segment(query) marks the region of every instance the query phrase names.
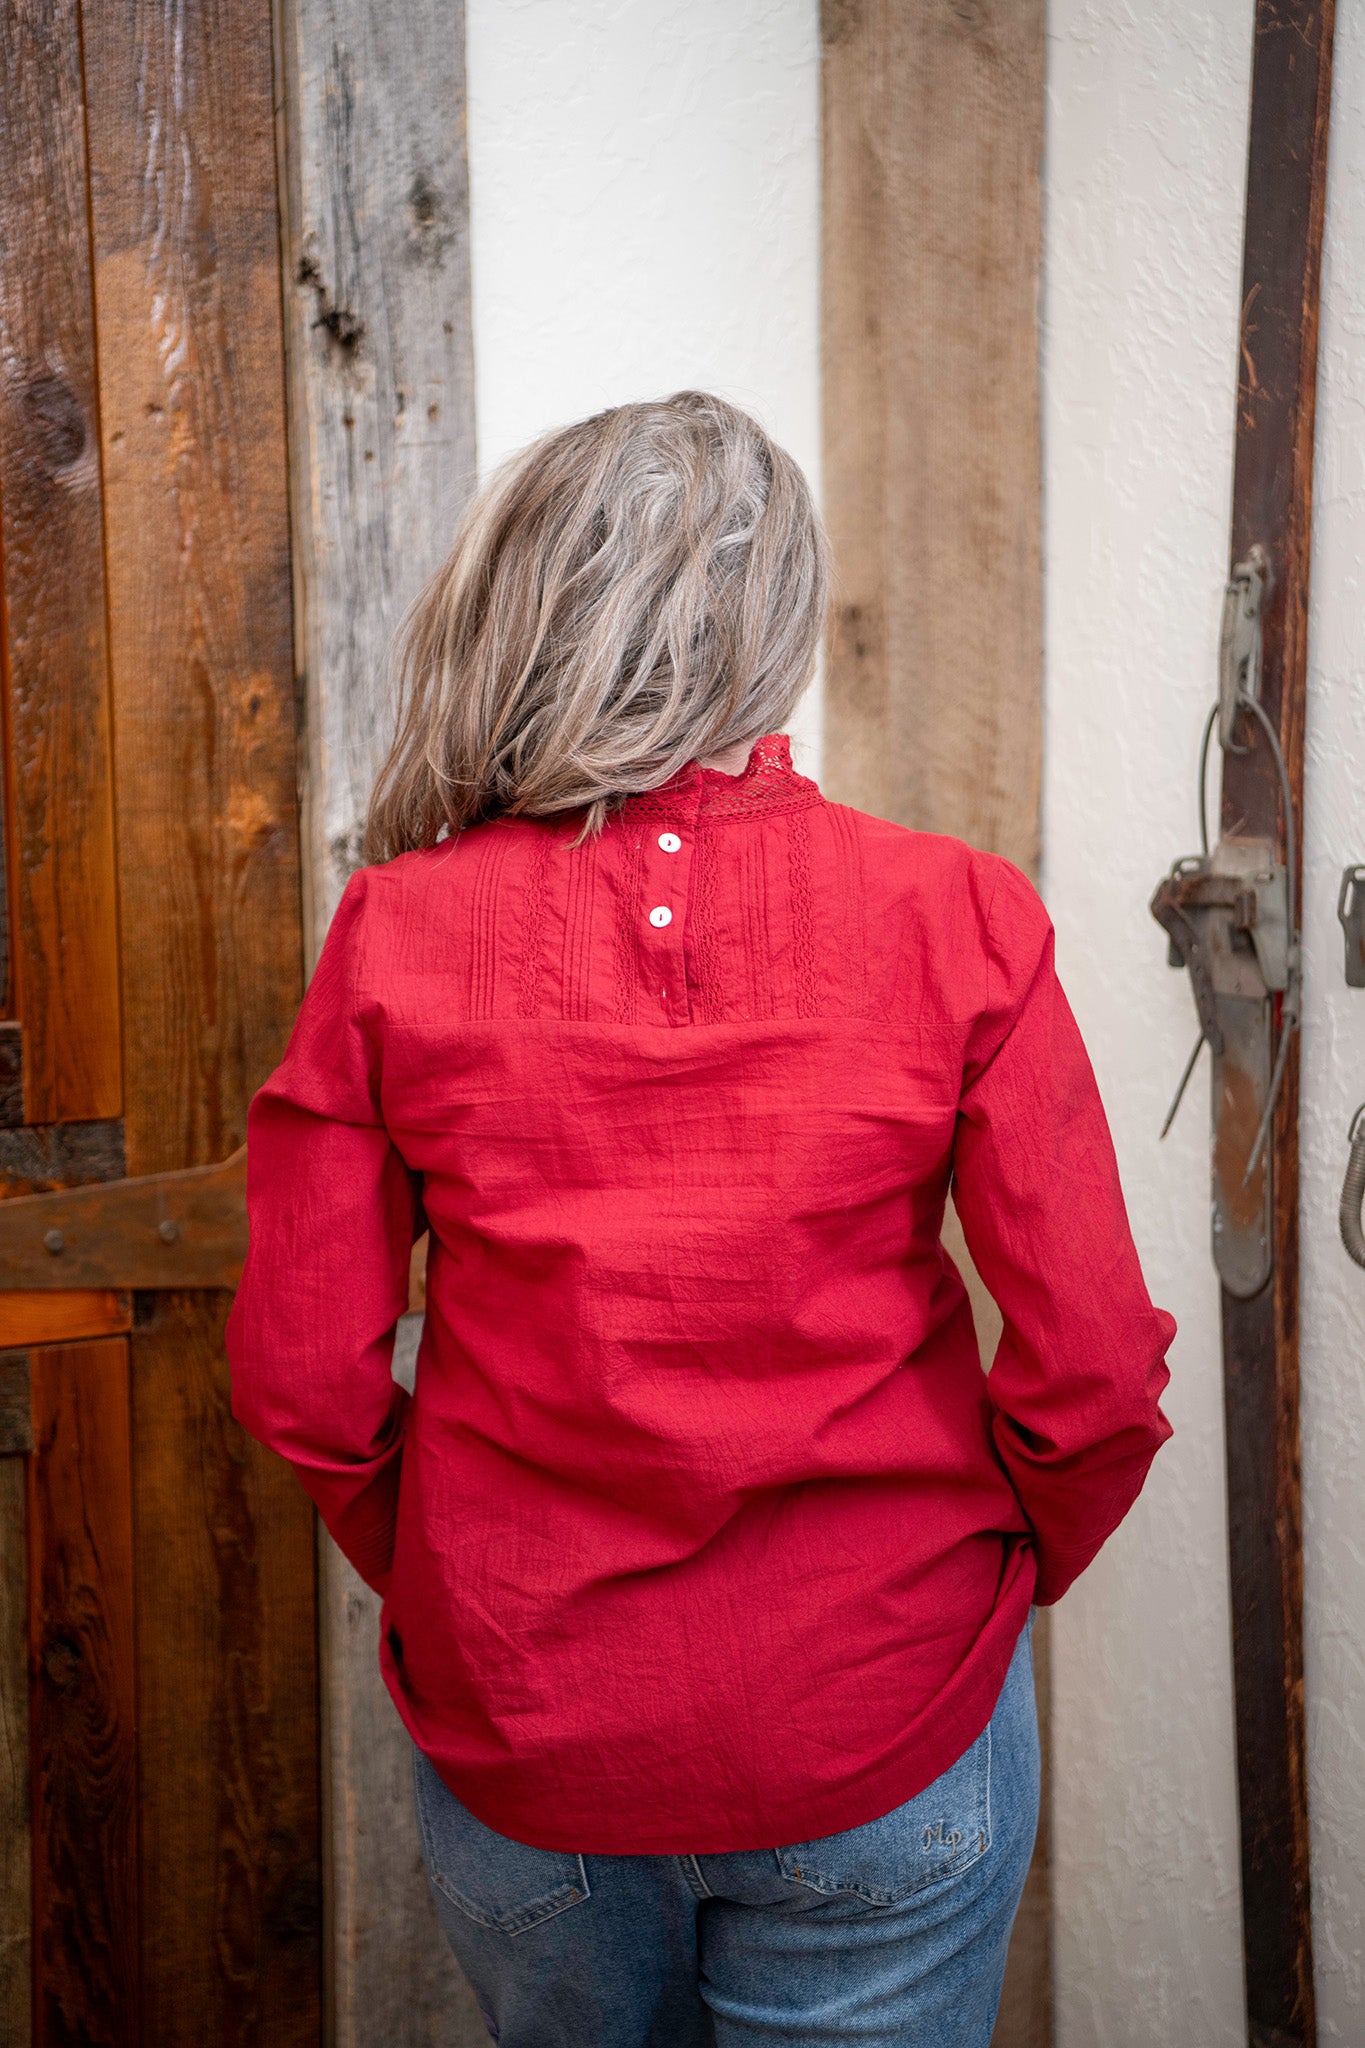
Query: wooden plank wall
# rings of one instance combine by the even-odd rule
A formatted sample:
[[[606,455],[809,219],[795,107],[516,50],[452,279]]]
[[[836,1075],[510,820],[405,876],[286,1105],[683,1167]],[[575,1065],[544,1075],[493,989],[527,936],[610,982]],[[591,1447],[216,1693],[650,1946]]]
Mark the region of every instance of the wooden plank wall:
[[[223,2041],[316,2048],[321,2024],[314,1570],[311,1512],[288,1468],[248,1439],[230,1418],[228,1372],[222,1337],[229,1295],[158,1294],[134,1333],[132,1423],[137,1482],[133,1521],[138,1568],[139,1734],[142,1755],[144,2040],[147,2044]]]
[[[823,199],[822,308],[825,510],[835,550],[836,587],[827,672],[824,785],[831,796],[917,828],[951,832],[1037,873],[1041,755],[1041,485],[1036,316],[1041,250],[1044,0],[823,0]],[[1043,1830],[1015,1933],[996,2048],[1045,2048],[1052,2038],[1045,1786]],[[951,1249],[969,1278],[987,1358],[1000,1324],[954,1230]],[[1041,1713],[1046,1727],[1048,1641],[1045,1615],[1035,1635]]]
[[[118,1337],[31,1352],[33,1452],[28,1465],[28,1527],[33,1695],[35,2048],[121,2048],[140,2039],[138,1738],[134,1640],[134,1578],[127,1338]]]
[[[306,712],[305,893],[312,959],[358,854],[364,811],[385,735],[385,654],[402,611],[445,553],[475,472],[462,5],[459,0],[387,8],[380,0],[285,0],[280,14],[281,150],[285,204],[283,247],[294,521],[296,646]],[[380,1680],[377,1658],[379,1604],[323,1533],[320,1537],[321,1638],[324,1696],[325,1884],[330,2038],[342,2048],[459,2048],[487,2037],[436,1923],[423,1878],[412,1803],[410,1745]]]
[[[26,1455],[32,1448],[29,1354],[23,1349],[0,1351],[0,2048],[30,2048],[32,1963],[32,1843],[28,1692],[28,1609]]]
[[[825,780],[831,792],[885,817],[957,835],[1037,871],[1041,761],[1041,489],[1036,308],[1040,272],[1044,9],[1040,0],[826,0],[824,19],[823,383],[826,509],[838,563],[825,732]]]
[[[4,1080],[0,1095],[0,1195],[122,1172],[120,1020],[98,402],[79,21],[76,0],[17,1],[0,11],[0,553],[0,667],[5,770],[0,969]],[[0,1637],[0,2042],[117,2041],[137,2007],[137,1900],[126,1342],[62,1342],[127,1328],[127,1302],[92,1295],[35,1303],[31,1295],[0,1297],[0,1304]],[[31,1389],[41,1448],[32,1449]],[[70,1771],[87,1774],[79,1798]]]
[[[215,1161],[242,1143],[248,1097],[280,1058],[301,988],[293,653],[271,19],[256,0],[186,10],[174,0],[104,0],[82,17],[108,575],[109,652],[115,743],[128,1171],[138,1173]],[[147,2041],[316,2043],[320,2023],[316,1670],[311,1509],[292,1475],[230,1422],[221,1349],[222,1298],[149,1296],[135,1306],[130,1353],[141,1797],[142,2025]]]
[[[78,0],[14,0],[0,11],[0,74],[6,135],[0,154],[0,544],[3,548],[3,652],[10,785],[7,794],[13,917],[8,1015],[22,1019],[22,1113],[5,1121],[38,1124],[117,1117],[120,1105],[119,1004],[96,362],[88,236]]]

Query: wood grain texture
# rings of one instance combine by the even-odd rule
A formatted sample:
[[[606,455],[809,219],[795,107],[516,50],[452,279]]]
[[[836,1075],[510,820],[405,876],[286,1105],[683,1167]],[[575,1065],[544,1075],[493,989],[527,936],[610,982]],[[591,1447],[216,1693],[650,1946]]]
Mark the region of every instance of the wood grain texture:
[[[413,1800],[412,1747],[378,1673],[378,1601],[324,1534],[320,1537],[332,1554],[322,1561],[322,1636],[327,1686],[324,1714],[324,1760],[330,1852],[329,1921],[329,2040],[338,2048],[485,2048],[488,2037],[475,2000],[439,1928],[424,1876]]]
[[[3,560],[3,658],[6,682],[14,927],[10,937],[11,1012],[23,1019],[25,1122],[114,1117],[120,1107],[119,1004],[97,390],[88,239],[78,0],[13,0],[0,13],[0,457],[0,550]]]
[[[131,1297],[127,1294],[109,1290],[79,1290],[59,1293],[4,1290],[0,1290],[0,1346],[53,1344],[126,1332],[131,1326]]]
[[[28,1453],[33,1447],[29,1351],[23,1347],[0,1351],[0,1459]]]
[[[292,611],[271,9],[239,0],[186,9],[173,0],[107,0],[84,18],[93,243],[108,527],[111,686],[115,720],[128,1170],[132,1175],[216,1163],[242,1143],[248,1099],[281,1056],[301,988]],[[317,1892],[317,1689],[312,1511],[288,1472],[231,1423],[219,1295],[140,1296],[132,1339],[143,1774],[144,2038],[167,2043],[315,2044],[321,2027]]]
[[[284,259],[295,529],[297,650],[307,700],[307,850],[310,957],[314,957],[343,887],[357,863],[365,810],[388,730],[385,672],[390,640],[402,613],[447,552],[475,475],[463,5],[457,0],[392,9],[378,0],[285,0],[281,17],[285,207]]]
[[[832,796],[917,828],[946,831],[1036,868],[1041,754],[1041,489],[1036,316],[1040,260],[1044,10],[1041,0],[826,0],[823,17],[823,370],[825,511],[835,550],[836,582],[826,688],[824,783]]]
[[[1052,1980],[1051,1805],[1053,1766],[1048,1734],[1050,1723],[1052,1655],[1051,1610],[1043,1609],[1036,1612],[1032,1649],[1041,1746],[1041,1782],[1038,1836],[1012,1934],[991,2048],[1052,2048],[1054,2037]]]
[[[29,1125],[19,1129],[0,1129],[0,1197],[7,1198],[90,1182],[121,1178],[125,1171],[124,1137],[122,1118],[43,1125]]]
[[[950,832],[1037,873],[1042,727],[1041,469],[1036,316],[1041,254],[1044,16],[1043,0],[825,0],[822,12],[822,310],[825,515],[835,550],[835,590],[826,676],[824,787],[833,797],[915,828]],[[1011,1949],[996,2048],[1046,2048],[1052,2037],[1049,1842],[1046,1809]],[[969,1286],[985,1364],[992,1357],[1001,1322],[949,1211],[944,1241]],[[1035,1657],[1046,1774],[1050,1637],[1045,1614],[1035,1630]]]
[[[31,2048],[32,1912],[32,1852],[29,1723],[28,1596],[26,1521],[26,1469],[23,1455],[0,1455],[0,2048]],[[27,1358],[24,1362],[24,1408],[27,1422]]]
[[[31,1376],[34,1452],[27,1461],[34,1838],[35,2048],[125,2048],[139,2039],[137,1774],[128,1345],[125,1337],[32,1351]]]
[[[1249,1302],[1221,1292],[1245,1966],[1251,2048],[1308,2048],[1316,2041],[1304,1707],[1298,1333],[1298,1034],[1291,1039],[1272,1143],[1274,1267],[1270,1284]],[[1257,0],[1238,371],[1231,561],[1237,564],[1255,544],[1265,549],[1271,576],[1263,610],[1262,704],[1278,731],[1302,837],[1315,394],[1334,15],[1332,0]],[[1280,785],[1269,749],[1254,721],[1244,718],[1236,735],[1240,751],[1224,755],[1221,806],[1222,831],[1286,844]],[[1290,883],[1301,897],[1301,872]]]
[[[280,17],[285,226],[284,266],[294,523],[296,645],[306,704],[305,898],[311,959],[358,857],[364,813],[384,739],[386,650],[400,615],[445,553],[474,478],[474,433],[462,5],[385,7],[376,0],[285,0]],[[341,2048],[457,2048],[486,2039],[476,2008],[439,1932],[422,1873],[411,1791],[410,1746],[377,1670],[379,1603],[320,1529],[329,2036]]]
[[[247,1248],[246,1150],[244,1146],[224,1162],[11,1199],[0,1205],[0,1277],[27,1289],[176,1289],[236,1287]]]
[[[22,1025],[12,1020],[0,1021],[0,1129],[13,1129],[22,1126],[25,1120],[23,1080],[23,1040]],[[3,818],[0,814],[0,920],[7,924],[4,873],[4,841]],[[0,966],[0,974],[8,976],[7,938],[4,959]],[[3,598],[3,585],[0,579],[0,598]]]
[[[251,0],[223,0],[188,11],[171,0],[104,0],[83,18],[109,563],[108,584],[123,958],[127,1171],[136,1174],[219,1161],[243,1142],[246,1102],[280,1056],[301,990],[292,640],[270,14]]]
[[[133,1452],[137,1481],[134,1523],[139,1610],[137,1668],[142,1769],[143,2008],[147,2043],[315,2047],[320,2033],[319,1905],[316,1671],[311,1507],[286,1465],[255,1443],[230,1417],[228,1376],[221,1338],[230,1297],[165,1294],[150,1298],[133,1340]]]

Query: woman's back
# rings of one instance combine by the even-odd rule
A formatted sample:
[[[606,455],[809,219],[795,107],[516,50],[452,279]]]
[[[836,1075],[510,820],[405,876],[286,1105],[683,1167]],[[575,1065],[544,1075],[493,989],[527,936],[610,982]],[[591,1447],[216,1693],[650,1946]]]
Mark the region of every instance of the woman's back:
[[[582,837],[583,816],[496,818],[355,877],[337,916],[286,1060],[252,1111],[253,1241],[232,1333],[237,1413],[296,1463],[342,1545],[386,1595],[384,1671],[410,1730],[462,1801],[489,1826],[526,1843],[581,1852],[720,1852],[832,1833],[885,1814],[946,1770],[988,1721],[1032,1598],[1055,1599],[1125,1512],[1166,1429],[1157,1409],[1171,1324],[1147,1302],[1089,1065],[1052,969],[1050,925],[1030,885],[1003,861],[827,803],[776,738],[759,740],[741,777],[689,765]],[[991,1378],[981,1373],[966,1293],[938,1238],[951,1180],[971,1248],[1006,1322]],[[427,1319],[410,1406],[390,1381],[389,1345],[422,1208],[431,1228]]]

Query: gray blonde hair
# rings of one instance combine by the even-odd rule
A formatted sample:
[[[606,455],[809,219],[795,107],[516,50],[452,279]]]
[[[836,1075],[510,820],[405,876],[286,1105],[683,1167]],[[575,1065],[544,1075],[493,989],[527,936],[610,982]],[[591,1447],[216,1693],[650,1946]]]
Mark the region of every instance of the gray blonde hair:
[[[663,401],[619,406],[543,437],[507,463],[473,500],[447,560],[415,603],[395,643],[398,731],[374,789],[365,835],[365,858],[382,861],[498,814],[546,815],[585,808],[585,832],[596,832],[625,797],[659,786],[686,764],[782,727],[811,678],[824,625],[828,585],[827,542],[802,471],[750,416],[717,397],[687,390]]]

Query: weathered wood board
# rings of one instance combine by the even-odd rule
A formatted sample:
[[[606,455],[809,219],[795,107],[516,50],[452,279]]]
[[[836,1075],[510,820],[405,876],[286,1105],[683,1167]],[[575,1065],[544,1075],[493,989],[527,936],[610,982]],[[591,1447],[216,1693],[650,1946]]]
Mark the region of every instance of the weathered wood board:
[[[1043,0],[824,0],[822,15],[823,214],[822,307],[825,514],[835,550],[836,584],[826,678],[824,786],[832,797],[917,828],[952,833],[1037,873],[1041,762],[1041,472],[1036,311],[1040,269],[1044,54]],[[1013,1940],[996,2048],[1043,2048],[1052,2040],[1047,1798],[1038,1846]],[[944,1237],[969,1286],[987,1360],[1000,1324],[951,1217]],[[1034,1642],[1046,1758],[1048,1626],[1041,1615]]]
[[[57,1293],[8,1292],[0,1292],[0,1349],[17,1345],[52,1344],[126,1332],[131,1326],[131,1296],[112,1290],[79,1290]]]
[[[826,704],[824,780],[831,794],[891,819],[954,834],[1037,869],[1041,756],[1041,485],[1036,308],[1040,267],[1044,12],[1041,0],[826,0],[824,13],[823,370],[825,508],[838,564]]]
[[[22,1019],[22,1122],[41,1123],[117,1116],[120,1105],[119,1003],[96,368],[90,281],[78,0],[14,0],[0,11],[0,452],[0,520],[4,598],[0,621],[7,700],[13,920],[7,974],[0,974],[0,1012]]]
[[[33,2016],[34,2048],[124,2048],[140,2039],[138,1925],[138,1766],[133,1631],[134,1590],[127,1338],[115,1338],[35,1350],[30,1354],[33,1454],[27,1459],[34,1815],[33,1898],[36,1995]]]
[[[96,373],[77,0],[15,1],[0,12],[0,668],[4,746],[0,792],[0,1192],[98,1174],[121,1153],[117,915]],[[53,1587],[52,1528],[36,1530],[37,1584],[27,1570],[29,1459],[10,1431],[19,1419],[6,1399],[0,1455],[0,2043],[28,2048],[33,2028],[33,1793],[43,1822],[38,1872],[51,1912],[75,1911],[69,1880],[96,1878],[109,1839],[101,1804],[109,1784],[92,1787],[88,1841],[97,1862],[81,1864],[82,1845],[56,1839],[72,1813],[42,1773],[85,1755],[69,1718],[32,1727],[29,1712],[29,1603]],[[66,1975],[39,1998],[38,2029],[49,2034],[58,2010],[93,2028],[124,1983],[132,1947],[116,1926],[105,1969],[76,1936],[56,1942]],[[0,1346],[32,1346],[107,1333],[128,1325],[101,1295],[32,1316],[33,1302],[0,1297]],[[70,1470],[53,1470],[38,1503],[70,1502]],[[52,1954],[55,1922],[40,1929],[39,1961]],[[111,1648],[102,1676],[117,1672],[120,1652]],[[93,1702],[83,1671],[77,1706]],[[37,1772],[31,1768],[30,1733],[38,1733]],[[116,1738],[131,1744],[131,1721]]]
[[[462,4],[387,9],[374,0],[286,0],[281,14],[282,156],[287,169],[283,253],[288,357],[298,666],[306,705],[305,896],[311,960],[358,855],[364,812],[386,734],[386,655],[400,615],[445,554],[475,469]],[[411,1789],[411,1749],[377,1671],[378,1603],[323,1533],[319,1535],[324,1703],[325,1874],[330,2037],[342,2048],[459,2048],[487,2037],[441,1936],[422,1876]]]
[[[171,0],[106,0],[84,18],[101,419],[108,532],[109,627],[115,738],[128,1174],[214,1163],[241,1145],[248,1098],[279,1058],[300,994],[295,718],[270,15],[248,0],[186,13]]]
[[[271,10],[243,0],[187,11],[172,0],[109,0],[83,14],[93,264],[107,530],[109,649],[115,747],[125,1061],[126,1169],[131,1175],[215,1163],[243,1143],[247,1101],[281,1056],[302,985],[293,637]],[[131,1350],[143,1804],[141,1973],[146,2039],[315,2045],[320,2029],[315,1598],[311,1508],[289,1473],[249,1444],[228,1418],[221,1296],[204,1291],[135,1304]]]
[[[32,1443],[28,1352],[21,1350],[0,1353],[0,2048],[30,2048],[32,1960],[32,1844],[28,1682],[28,1594],[25,1455]]]
[[[1307,2048],[1317,2040],[1313,1956],[1303,1648],[1302,1520],[1299,1419],[1299,1034],[1291,1033],[1272,1134],[1273,1270],[1267,1286],[1249,1300],[1221,1290],[1247,2035],[1254,2048]],[[1279,737],[1298,827],[1296,848],[1301,868],[1317,350],[1335,9],[1331,0],[1259,0],[1256,6],[1237,393],[1230,567],[1261,547],[1268,567],[1259,698]],[[1279,775],[1256,722],[1245,717],[1222,763],[1222,832],[1266,841],[1288,858]],[[1230,1143],[1242,1157],[1241,1121],[1229,1078],[1227,1102],[1217,1104],[1216,1154]],[[1290,889],[1301,895],[1301,874],[1290,873]]]
[[[393,9],[376,0],[284,0],[281,19],[286,211],[284,245],[299,662],[307,704],[306,849],[310,958],[315,958],[332,911],[356,864],[368,795],[388,735],[386,661],[394,627],[447,550],[475,474],[463,0]]]
[[[312,1528],[292,1472],[231,1420],[222,1330],[231,1296],[188,1293],[145,1296],[133,1354],[132,1447],[136,1484],[133,1519],[138,1594],[137,1663],[141,1768],[143,2037],[148,2044],[214,2042],[317,2044],[319,2026],[317,1737]]]

